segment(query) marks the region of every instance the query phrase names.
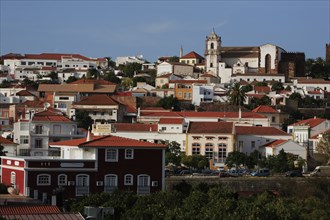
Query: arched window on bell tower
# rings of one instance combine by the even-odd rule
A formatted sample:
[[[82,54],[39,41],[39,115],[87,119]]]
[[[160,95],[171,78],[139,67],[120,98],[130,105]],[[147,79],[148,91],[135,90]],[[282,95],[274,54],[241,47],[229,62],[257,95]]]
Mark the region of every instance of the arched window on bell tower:
[[[265,57],[265,73],[271,73],[271,55],[269,54],[268,53]]]
[[[210,49],[214,49],[214,44],[213,41],[210,45]]]

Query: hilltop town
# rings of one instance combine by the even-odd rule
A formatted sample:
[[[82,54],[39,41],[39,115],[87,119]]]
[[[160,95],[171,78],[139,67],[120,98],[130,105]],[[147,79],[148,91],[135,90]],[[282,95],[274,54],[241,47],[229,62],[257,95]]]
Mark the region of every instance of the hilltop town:
[[[55,193],[61,192],[66,199],[70,199],[102,192],[112,194],[116,189],[133,191],[140,195],[145,195],[166,189],[166,179],[185,170],[192,175],[216,174],[233,169],[251,171],[266,167],[273,173],[282,174],[290,170],[299,170],[304,173],[312,171],[316,166],[327,164],[330,154],[321,147],[330,131],[330,44],[325,46],[326,59],[306,59],[304,52],[289,52],[277,45],[267,44],[256,46],[222,46],[222,38],[213,31],[205,39],[205,52],[201,55],[194,51],[186,53],[180,47],[178,56],[160,56],[156,62],[150,62],[139,56],[90,58],[86,55],[57,53],[23,54],[10,53],[1,56],[0,75],[0,111],[1,183],[10,188],[17,194],[41,200],[45,202],[53,201]],[[269,160],[280,155],[289,158],[283,167],[272,165]],[[239,161],[239,157],[250,158]]]

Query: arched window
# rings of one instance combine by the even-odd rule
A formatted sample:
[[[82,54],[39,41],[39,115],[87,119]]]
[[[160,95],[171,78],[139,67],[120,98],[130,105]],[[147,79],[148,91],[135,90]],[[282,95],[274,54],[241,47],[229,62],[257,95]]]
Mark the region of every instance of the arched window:
[[[200,145],[201,147],[200,143],[195,143],[197,142],[193,143],[192,144],[192,153],[193,155],[198,154],[200,154]]]
[[[63,186],[67,185],[67,175],[63,174],[60,174],[58,177],[58,184],[59,186]]]
[[[214,43],[211,43],[210,45],[210,49],[214,49]]]
[[[89,193],[89,175],[85,174],[78,174],[76,177],[76,196],[81,196],[88,195]]]
[[[265,73],[270,73],[271,69],[271,58],[270,54],[267,54],[265,57]]]
[[[140,194],[149,194],[150,192],[150,176],[145,174],[140,174],[142,175],[138,175],[137,189],[137,193]]]
[[[206,143],[205,146],[208,147],[213,147],[214,146],[213,143]]]
[[[118,186],[118,180],[117,175],[113,174],[107,174],[109,175],[105,175],[104,184],[104,191],[111,194]]]
[[[224,163],[226,159],[226,151],[227,153],[226,148],[226,144],[222,143],[221,143],[219,144],[218,145],[218,160],[220,163]]]

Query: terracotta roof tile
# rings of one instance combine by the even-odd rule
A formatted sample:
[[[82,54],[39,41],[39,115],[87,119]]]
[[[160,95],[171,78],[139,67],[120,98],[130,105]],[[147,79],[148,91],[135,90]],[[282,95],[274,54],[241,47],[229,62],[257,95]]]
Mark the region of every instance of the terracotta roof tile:
[[[179,58],[181,59],[204,59],[202,56],[197,53],[193,51],[191,51],[191,52],[187,54],[182,57]]]
[[[99,95],[95,95],[84,97],[78,102],[74,104],[76,105],[119,105],[119,104],[116,100],[109,96],[105,94],[97,94]]]
[[[261,93],[269,93],[271,90],[271,88],[267,86],[255,86],[254,89],[256,92]]]
[[[69,57],[76,58],[84,60],[91,60],[91,59],[86,57],[79,54],[68,54],[50,53],[44,53],[40,54],[25,54],[24,58],[29,59],[35,59],[52,60],[61,60],[63,56],[64,57]]]
[[[259,106],[256,108],[252,110],[252,112],[261,113],[278,113],[276,110],[269,106],[265,105],[260,105],[262,106]]]
[[[274,148],[278,147],[278,146],[283,144],[284,143],[288,142],[288,140],[277,140],[270,142],[260,147],[269,147]]]
[[[207,81],[205,80],[172,80],[168,83],[178,83],[185,84],[200,83],[207,83]]]
[[[25,220],[66,220],[85,220],[85,218],[79,213],[75,214],[71,213],[53,213],[49,214],[45,213],[46,214],[28,214],[10,215],[5,215],[1,216],[4,217],[6,219]]]
[[[40,121],[61,122],[70,122],[72,121],[68,118],[64,116],[59,112],[58,112],[53,109],[50,108],[46,110],[41,112],[35,113],[33,117],[32,121]]]
[[[31,205],[13,206],[7,205],[5,206],[0,206],[0,215],[13,215],[32,214],[46,214],[57,213],[61,213],[61,212],[57,206],[45,205]]]
[[[326,121],[326,119],[320,118],[309,118],[311,119],[307,119],[300,121],[299,121],[293,124],[290,125],[293,126],[304,125],[308,125],[312,128],[320,124],[325,121]]]
[[[291,135],[287,133],[274,127],[269,127],[251,126],[237,126],[235,127],[236,131],[236,134],[239,135],[280,135],[289,136]]]
[[[5,138],[1,136],[0,137],[0,144],[17,144],[13,142],[12,141]]]
[[[116,131],[119,132],[153,132],[157,132],[158,127],[157,124],[148,124],[132,123],[134,124],[126,123],[114,123],[113,126],[114,126]]]
[[[231,122],[190,122],[189,125],[187,133],[193,134],[208,133],[215,133],[232,134],[233,132],[233,123]]]
[[[184,120],[183,118],[160,118],[159,122],[157,123],[160,124],[183,124]]]
[[[36,96],[34,95],[28,91],[26,90],[22,90],[18,92],[17,91],[16,95],[21,96]]]
[[[78,80],[77,80],[70,83],[68,84],[88,84],[92,83],[93,84],[108,85],[116,85],[116,84],[106,80],[100,79],[89,79],[83,78]]]

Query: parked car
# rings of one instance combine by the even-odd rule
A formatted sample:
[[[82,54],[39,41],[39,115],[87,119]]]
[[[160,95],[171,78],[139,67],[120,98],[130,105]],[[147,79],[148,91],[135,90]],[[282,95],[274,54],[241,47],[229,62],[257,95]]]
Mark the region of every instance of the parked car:
[[[317,166],[314,170],[310,175],[311,176],[319,176],[317,177],[326,176],[330,176],[330,166]]]
[[[303,176],[301,171],[297,170],[290,170],[292,171],[287,171],[285,174],[286,177],[302,177]]]
[[[263,168],[261,169],[260,169],[256,171],[251,173],[252,176],[256,176],[261,177],[269,176],[270,174],[270,170],[267,168]]]
[[[229,173],[228,172],[224,170],[220,170],[219,175],[218,175],[220,178],[225,177],[230,177]]]
[[[239,171],[239,170],[234,169],[230,169],[228,172],[229,176],[235,177],[242,176],[242,175]]]
[[[192,175],[192,171],[188,170],[183,170],[178,174],[180,175],[184,175],[182,176],[187,175]]]

